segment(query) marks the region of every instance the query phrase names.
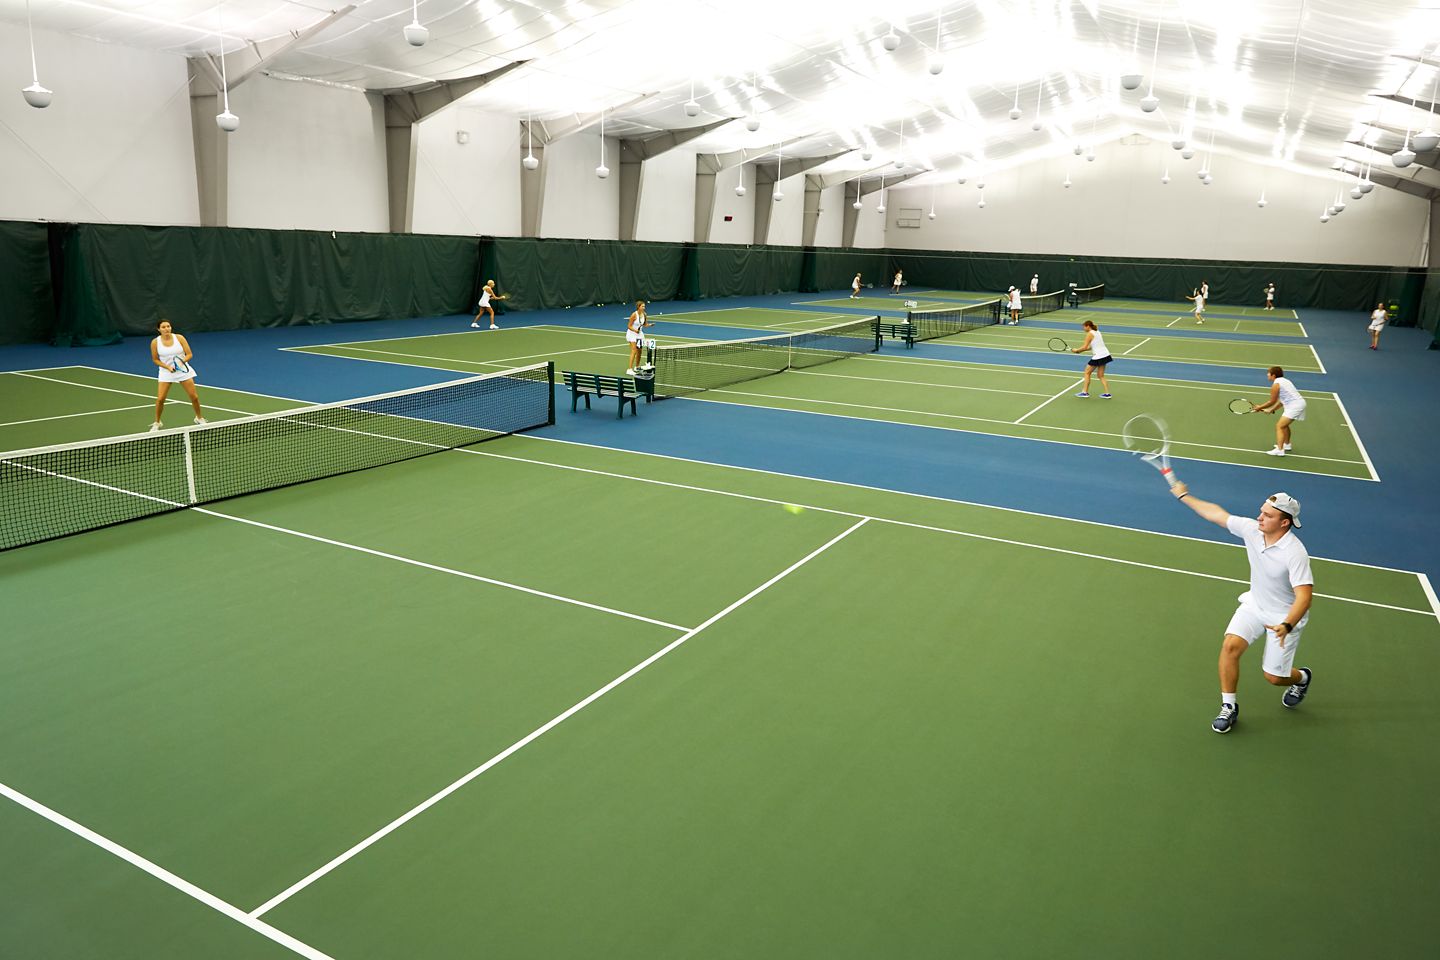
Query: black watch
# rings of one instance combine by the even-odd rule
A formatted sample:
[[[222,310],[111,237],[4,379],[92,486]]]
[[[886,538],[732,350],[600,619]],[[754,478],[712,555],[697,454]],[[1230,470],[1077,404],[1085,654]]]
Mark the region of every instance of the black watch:
[[[1289,632],[1293,632],[1294,628],[1294,625],[1288,622],[1282,621],[1281,625],[1287,629],[1287,633]]]

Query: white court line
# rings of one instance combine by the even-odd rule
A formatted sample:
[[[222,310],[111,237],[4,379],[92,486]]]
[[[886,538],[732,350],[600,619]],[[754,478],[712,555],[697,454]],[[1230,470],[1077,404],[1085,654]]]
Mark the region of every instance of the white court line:
[[[1019,396],[1046,396],[1046,394],[1027,391],[1018,391],[979,387],[962,384],[944,384],[874,377],[862,377],[850,375],[827,373],[810,370],[793,369],[785,372],[800,375],[822,377],[910,386],[928,387],[998,393]]]
[[[1146,337],[1122,353],[1121,356],[1127,355],[1131,352],[1153,339],[1153,337]]]
[[[1299,324],[1301,332],[1301,336],[1308,339],[1308,334],[1305,330],[1303,323]],[[1298,320],[1298,314],[1297,317]]]
[[[1050,403],[1073,390],[1075,386],[1079,386],[1084,380],[1076,380],[1076,381],[1041,403],[1013,422],[1018,425],[1030,416],[1046,406]]]
[[[1041,352],[1045,349],[1038,339],[1031,339],[997,342],[995,336],[988,336],[983,340],[973,339],[968,341],[948,340],[935,340],[926,342],[937,347],[992,349]],[[1162,355],[1147,355],[1136,359],[1148,361],[1176,362],[1211,366],[1236,367],[1248,367],[1256,364],[1191,357]],[[1256,346],[1295,348],[1305,347],[1314,352],[1307,344],[1273,344],[1249,341],[1230,341],[1213,338],[1187,337],[1177,342],[1226,343],[1244,343]],[[1317,369],[1289,367],[1300,372],[1327,373],[1316,357]],[[1134,335],[1116,334],[1113,338],[1118,343]],[[1037,334],[1047,332],[1036,327]],[[1170,338],[1166,338],[1167,342],[1175,342]]]
[[[1182,318],[1178,317],[1176,319],[1171,321],[1170,323],[1166,324],[1166,328],[1171,327],[1176,323],[1180,322]]]
[[[491,768],[681,646],[706,629],[846,538],[869,521],[862,519],[850,527],[661,649],[531,732],[468,773],[252,911],[248,916],[257,918],[291,897],[469,783]]]
[[[230,393],[262,398],[281,400],[298,405],[304,405],[311,402],[306,400],[277,395],[223,387],[217,385],[205,384],[209,389],[220,390]],[[154,376],[137,374],[126,371],[118,371],[86,365],[77,365],[72,369],[82,369],[110,375],[126,377],[145,381],[150,384],[157,383]],[[85,386],[83,383],[74,385]]]
[[[547,599],[684,632],[689,628],[644,616],[472,573],[425,562],[383,551],[213,510],[196,506],[190,509],[196,512],[261,528],[405,564],[525,593]]]
[[[1362,457],[1374,480],[1379,481],[1380,479],[1372,461],[1368,454],[1346,409],[1338,394],[1334,392],[1333,397],[1338,406],[1343,420],[1350,432]]]
[[[1290,313],[1291,312],[1294,319],[1299,320],[1298,310],[1291,309]]]
[[[105,387],[41,376],[30,373],[22,373],[21,376],[93,390],[116,393],[128,396],[149,397],[149,394],[115,388]],[[215,404],[205,403],[207,409],[239,414],[245,416],[252,416],[256,412],[224,407]],[[174,400],[173,402],[184,402],[188,407],[188,400]],[[259,394],[250,394],[254,396],[267,396]]]
[[[1440,599],[1437,599],[1436,593],[1427,575],[1422,573],[1416,574],[1437,618],[1440,619]]]
[[[461,452],[498,459],[543,466],[580,473],[775,505],[797,505],[816,512],[1024,547],[1167,572],[1237,583],[1248,583],[1245,579],[1209,574],[1191,570],[1150,564],[1102,554],[1096,554],[1032,542],[972,533],[967,531],[863,514],[826,507],[670,481],[494,452],[481,448],[471,448]],[[1243,549],[1244,545],[1126,527],[1094,521],[1082,520],[920,494],[915,494],[864,485],[670,456],[662,454],[640,454],[656,458],[830,484],[937,502],[971,506],[1076,523],[1227,548]],[[1426,614],[1430,611],[1349,597],[1316,593],[1317,597],[1404,612]],[[1416,572],[1316,557],[1317,560],[1421,577]],[[553,438],[527,437],[531,439],[616,453],[634,453]]]
[[[258,919],[111,840],[10,787],[0,782],[0,794],[67,831],[136,867],[154,878],[266,938],[309,960],[333,960],[328,955]]]
[[[719,394],[854,408],[976,422],[1014,425],[1013,421],[998,419],[882,406],[870,404],[765,394],[718,388],[705,391],[709,394]],[[1211,443],[1171,440],[1172,446],[1177,446],[1242,453],[1260,452],[1250,447],[1234,447]],[[1091,436],[1123,439],[1122,434],[1096,430],[1045,425],[1027,425],[1035,429],[1052,430]],[[1286,456],[1321,462],[1359,465],[1363,461],[1291,453]],[[841,416],[851,419],[867,419],[874,423],[874,418],[859,418],[843,414],[830,414],[816,411],[781,408],[793,412],[829,416]],[[1222,463],[1234,466],[1251,466],[1192,456],[1179,455],[1187,459],[1203,462]],[[933,427],[927,424],[906,424],[901,425],[943,429],[956,429],[947,427]],[[727,402],[723,401],[708,401],[701,397],[686,397],[697,402]],[[1115,450],[1120,448],[1092,447],[1090,448]],[[1015,439],[1043,439],[1028,437],[1016,437]],[[1272,467],[1268,465],[1256,465],[1263,469]],[[1341,477],[1338,479],[1367,479]],[[1042,442],[1070,442],[1045,440]]]
[[[1313,345],[1306,345],[1309,349],[1314,357],[1316,363],[1319,367],[1319,372],[1322,374],[1329,374],[1325,367]]]
[[[93,410],[70,414],[36,418],[16,421],[0,422],[0,427],[6,427],[37,423],[41,422],[119,412],[131,411],[150,408],[151,404],[146,404],[97,410]],[[171,398],[166,402],[173,403],[184,403],[187,407],[189,404],[188,399],[183,401]]]

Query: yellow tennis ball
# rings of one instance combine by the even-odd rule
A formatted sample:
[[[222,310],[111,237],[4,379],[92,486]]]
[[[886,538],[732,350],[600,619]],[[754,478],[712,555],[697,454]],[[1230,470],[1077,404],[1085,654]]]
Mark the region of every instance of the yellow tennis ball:
[[[792,514],[796,514],[797,515],[803,513],[805,508],[799,505],[787,503],[782,505],[784,510]]]

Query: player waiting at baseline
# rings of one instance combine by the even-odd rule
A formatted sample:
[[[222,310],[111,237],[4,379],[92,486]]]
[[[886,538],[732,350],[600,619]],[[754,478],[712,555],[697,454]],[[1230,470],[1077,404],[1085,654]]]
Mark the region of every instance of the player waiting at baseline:
[[[634,376],[641,363],[643,338],[643,328],[655,325],[647,318],[645,300],[636,301],[636,310],[628,317],[626,339],[630,346],[629,367],[626,371],[627,376]]]
[[[1264,310],[1274,310],[1274,300],[1275,286],[1272,282],[1268,282],[1264,289],[1265,299]]]
[[[1371,340],[1370,349],[1377,350],[1380,337],[1388,318],[1388,313],[1384,303],[1380,302],[1370,316],[1370,323],[1368,328]]]
[[[1112,396],[1105,373],[1105,367],[1113,358],[1105,343],[1102,335],[1093,321],[1085,320],[1082,325],[1086,332],[1084,341],[1080,347],[1071,350],[1072,353],[1082,353],[1089,350],[1091,355],[1084,369],[1084,382],[1081,391],[1075,395],[1080,398],[1088,398],[1092,373],[1098,374],[1103,390],[1100,399],[1110,399]]]
[[[1039,290],[1039,282],[1038,273],[1033,276],[1029,286],[1029,292],[1033,295],[1037,295]]]
[[[152,433],[162,428],[162,414],[172,383],[180,383],[190,399],[195,414],[194,423],[206,424],[195,383],[196,371],[188,364],[193,355],[185,336],[174,333],[170,321],[162,319],[157,326],[158,335],[151,343],[152,360],[158,369],[158,391],[154,421],[149,429]]]
[[[498,296],[495,291],[495,280],[488,280],[484,285],[478,305],[479,309],[474,321],[471,325],[472,328],[481,328],[480,317],[484,314],[488,314],[489,320],[489,329],[494,330],[499,329],[495,321],[495,313],[491,304],[492,300],[503,300],[508,299],[508,295]]]
[[[849,299],[858,299],[860,295],[861,283],[861,274],[857,273],[852,281],[851,288],[852,292]]]
[[[1203,317],[1206,297],[1200,289],[1196,289],[1193,296],[1186,297],[1187,300],[1194,301],[1194,314],[1197,324],[1204,324]]]
[[[1022,310],[1022,299],[1020,291],[1017,287],[1011,286],[1008,289],[1008,295],[1009,299],[1008,306],[1011,316],[1010,325],[1019,325],[1020,317]]]
[[[893,280],[892,293],[895,294],[900,294],[903,283],[903,272],[897,270]]]
[[[1263,633],[1266,639],[1262,669],[1268,683],[1288,687],[1281,700],[1286,708],[1297,708],[1306,697],[1313,675],[1311,670],[1293,666],[1312,600],[1313,581],[1307,549],[1292,530],[1300,528],[1300,502],[1282,491],[1265,500],[1256,519],[1234,517],[1221,506],[1192,497],[1183,481],[1172,486],[1173,494],[1201,517],[1223,527],[1244,542],[1250,565],[1250,588],[1239,597],[1240,604],[1225,629],[1218,668],[1222,699],[1221,710],[1212,722],[1212,730],[1223,735],[1234,729],[1238,721],[1239,662],[1242,655]]]
[[[1289,379],[1284,376],[1283,367],[1273,366],[1267,369],[1267,377],[1271,382],[1270,398],[1265,402],[1252,407],[1255,412],[1274,413],[1280,411],[1281,415],[1276,425],[1276,447],[1266,452],[1272,456],[1284,456],[1292,449],[1291,438],[1291,423],[1305,418],[1307,402]]]

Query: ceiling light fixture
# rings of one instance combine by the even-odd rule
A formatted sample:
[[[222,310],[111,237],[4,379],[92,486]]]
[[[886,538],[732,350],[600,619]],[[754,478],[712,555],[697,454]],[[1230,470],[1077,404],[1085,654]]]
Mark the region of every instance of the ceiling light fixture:
[[[1043,79],[1037,86],[1037,100],[1035,114],[1031,127],[1032,131],[1039,132],[1043,126],[1041,117],[1042,101],[1044,84]]]
[[[878,213],[883,214],[886,212],[885,199],[885,194],[884,177],[882,174],[879,201],[877,208]]]
[[[893,23],[889,24],[889,31],[882,39],[882,46],[887,51],[894,52],[900,45],[900,40],[899,36],[895,34]]]
[[[1163,184],[1168,184],[1170,181],[1170,177],[1168,171],[1168,167],[1166,167],[1162,175],[1161,182]]]
[[[32,84],[22,89],[22,94],[27,103],[33,107],[42,109],[52,103],[53,92],[39,83],[38,76],[38,70],[35,52],[33,33],[29,0],[26,1],[27,27],[32,64]]]
[[[945,64],[943,55],[941,51],[941,10],[936,11],[936,28],[934,49],[927,66],[928,72],[933,76],[938,76],[944,69]]]
[[[935,197],[936,187],[932,183],[930,212],[929,210],[928,219],[932,221],[936,219],[935,204]]]
[[[418,0],[412,0],[413,19],[411,24],[404,26],[403,31],[405,39],[410,45],[417,47],[425,45],[429,38],[429,30],[419,23],[418,16]]]
[[[772,198],[774,202],[781,202],[785,196],[781,190],[781,183],[783,179],[783,141],[777,145],[777,165],[775,185]]]
[[[1154,86],[1155,74],[1158,63],[1158,50],[1161,28],[1163,24],[1163,19],[1157,21],[1154,49],[1148,94],[1140,100],[1140,105],[1143,112],[1150,113],[1155,111],[1159,105],[1159,100],[1154,94]]]
[[[752,73],[751,96],[751,100],[749,113],[745,121],[746,129],[751,132],[757,132],[760,126],[760,122],[755,102],[758,98],[758,76]]]
[[[1143,78],[1138,69],[1138,43],[1141,26],[1141,20],[1137,15],[1134,31],[1132,35],[1132,48],[1130,56],[1126,64],[1128,70],[1120,75],[1120,82],[1123,89],[1127,91],[1133,91],[1139,88]]]
[[[694,117],[699,115],[701,108],[695,98],[694,91],[694,80],[692,76],[690,83],[690,98],[684,105],[684,112],[687,117]]]
[[[603,107],[600,113],[600,163],[595,169],[596,178],[603,179],[609,178],[610,170],[605,163],[605,113]]]
[[[527,136],[527,154],[522,160],[522,165],[525,170],[529,171],[533,171],[538,168],[539,162],[537,158],[533,155],[532,140],[532,125],[531,112],[527,110],[526,132]]]
[[[222,72],[222,80],[223,112],[215,117],[218,128],[227,133],[231,133],[237,130],[240,122],[238,116],[232,113],[228,101],[228,74],[225,57],[223,25],[223,0],[218,5],[220,55]]]
[[[1009,112],[1009,119],[1016,120],[1022,116],[1022,112],[1019,106],[1020,85],[1017,83],[1013,105]]]

